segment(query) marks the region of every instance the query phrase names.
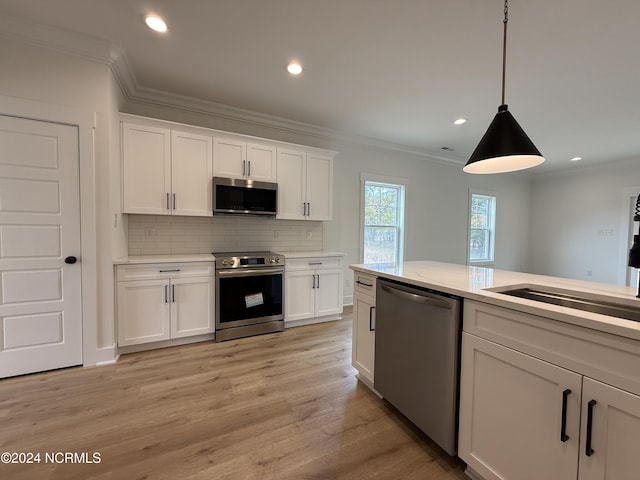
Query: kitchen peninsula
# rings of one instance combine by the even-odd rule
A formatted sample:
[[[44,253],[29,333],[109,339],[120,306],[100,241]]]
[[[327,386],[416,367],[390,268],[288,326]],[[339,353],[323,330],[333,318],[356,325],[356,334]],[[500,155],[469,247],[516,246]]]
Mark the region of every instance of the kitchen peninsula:
[[[468,465],[467,474],[470,478],[486,480],[534,478],[573,479],[635,479],[638,475],[636,460],[640,443],[640,322],[499,293],[515,287],[540,287],[559,292],[577,292],[582,296],[598,300],[611,299],[625,307],[640,308],[633,288],[477,267],[415,260],[394,266],[372,265],[350,265],[354,273],[354,293],[353,364],[364,384],[375,388],[376,348],[376,285],[379,278],[462,298],[458,454]]]

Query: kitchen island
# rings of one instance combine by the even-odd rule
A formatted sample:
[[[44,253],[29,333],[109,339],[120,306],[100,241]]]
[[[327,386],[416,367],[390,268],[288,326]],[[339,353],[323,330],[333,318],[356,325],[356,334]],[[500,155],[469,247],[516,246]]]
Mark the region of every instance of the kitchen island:
[[[640,478],[636,460],[640,453],[640,322],[512,296],[499,292],[511,286],[536,286],[563,291],[573,291],[599,299],[606,297],[626,306],[640,306],[633,288],[484,268],[425,261],[416,261],[395,266],[371,265],[352,265],[355,275],[354,294],[353,365],[359,372],[359,378],[370,387],[375,385],[375,342],[376,282],[380,278],[461,297],[463,301],[461,351],[458,454],[468,465],[467,476],[477,479],[605,479],[628,480]]]

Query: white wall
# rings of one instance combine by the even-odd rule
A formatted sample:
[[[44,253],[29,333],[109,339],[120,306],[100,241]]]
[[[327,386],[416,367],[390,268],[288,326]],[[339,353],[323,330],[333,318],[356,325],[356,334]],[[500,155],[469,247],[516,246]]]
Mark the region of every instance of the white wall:
[[[81,175],[84,170],[95,170],[94,177],[87,180],[93,183],[84,187],[95,193],[95,205],[82,204],[83,220],[87,216],[96,224],[91,236],[95,239],[96,258],[83,258],[84,262],[92,262],[91,268],[96,274],[95,281],[97,296],[83,291],[83,302],[92,314],[88,320],[96,327],[98,348],[112,346],[114,335],[113,308],[113,272],[111,260],[110,158],[110,113],[112,109],[110,91],[110,72],[108,64],[58,52],[51,49],[34,46],[8,38],[0,40],[0,56],[2,63],[0,70],[0,94],[49,104],[78,109],[97,121],[94,137],[94,156],[81,156],[80,163]],[[82,242],[91,241],[86,235]],[[95,351],[90,356],[95,358]]]
[[[532,188],[529,270],[534,273],[609,283],[618,283],[618,275],[627,251],[622,250],[627,232],[621,224],[621,213],[624,203],[623,192],[631,187],[640,185],[640,160],[618,162],[599,167],[577,169],[534,178]],[[612,231],[612,235],[602,235],[606,231]]]
[[[364,172],[407,179],[405,260],[431,260],[464,264],[467,258],[468,198],[470,188],[494,192],[498,198],[497,217],[496,268],[526,271],[528,255],[530,184],[526,176],[515,174],[484,176],[465,174],[460,165],[441,163],[407,154],[363,147],[342,145],[334,169],[335,186],[334,209],[334,220],[325,226],[325,250],[347,252],[346,263],[360,263],[360,173]],[[345,287],[345,298],[349,297],[352,286],[349,282]],[[351,272],[344,276],[351,282]]]

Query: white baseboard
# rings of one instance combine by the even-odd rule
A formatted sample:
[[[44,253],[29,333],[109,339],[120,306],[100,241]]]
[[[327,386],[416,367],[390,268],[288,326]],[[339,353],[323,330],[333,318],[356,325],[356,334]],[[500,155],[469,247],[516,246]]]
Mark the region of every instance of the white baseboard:
[[[473,480],[485,480],[481,476],[468,466],[467,467],[464,473],[465,473],[466,476]]]
[[[112,364],[116,363],[119,356],[116,351],[116,346],[114,345],[110,347],[98,348],[96,351],[96,365],[99,366]]]
[[[300,326],[313,324],[326,322],[330,321],[339,320],[343,318],[342,314],[337,314],[335,315],[329,315],[320,317],[316,317],[289,321],[285,320],[285,328],[295,327]]]

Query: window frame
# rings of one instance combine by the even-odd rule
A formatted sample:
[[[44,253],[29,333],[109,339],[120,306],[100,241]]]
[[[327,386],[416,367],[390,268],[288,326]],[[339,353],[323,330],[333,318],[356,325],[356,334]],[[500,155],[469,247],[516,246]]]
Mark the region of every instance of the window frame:
[[[470,189],[468,199],[468,208],[467,221],[468,225],[467,232],[467,240],[466,249],[467,265],[480,266],[494,266],[496,261],[496,254],[497,232],[496,228],[498,212],[497,206],[498,202],[498,196],[496,192]],[[493,206],[489,221],[490,225],[487,229],[490,233],[490,245],[489,247],[490,259],[474,260],[471,259],[471,234],[472,228],[471,224],[472,206],[474,197],[483,197],[492,199]]]
[[[407,185],[407,180],[403,178],[361,172],[360,179],[361,186],[360,191],[359,248],[359,260],[363,265],[364,261],[365,215],[365,188],[368,182],[383,185],[388,185],[394,187],[400,187],[400,195],[398,209],[398,224],[396,227],[398,230],[398,237],[397,241],[398,249],[396,253],[398,263],[404,262],[404,256],[406,236],[406,218],[407,212],[406,207]]]

